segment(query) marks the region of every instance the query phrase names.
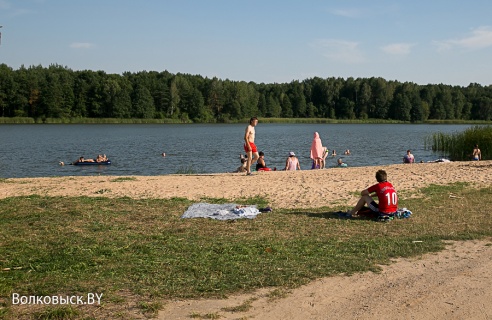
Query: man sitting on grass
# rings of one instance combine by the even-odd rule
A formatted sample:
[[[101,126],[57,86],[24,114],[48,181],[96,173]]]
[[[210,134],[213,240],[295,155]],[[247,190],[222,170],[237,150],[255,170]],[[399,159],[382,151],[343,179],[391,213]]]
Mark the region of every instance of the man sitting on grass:
[[[346,214],[353,217],[363,208],[366,203],[371,211],[378,215],[379,219],[385,221],[390,219],[398,209],[398,197],[396,191],[391,183],[387,181],[387,173],[383,170],[378,170],[375,176],[378,183],[366,189],[361,192],[361,197],[355,207]],[[373,199],[376,195],[378,198],[378,204]]]

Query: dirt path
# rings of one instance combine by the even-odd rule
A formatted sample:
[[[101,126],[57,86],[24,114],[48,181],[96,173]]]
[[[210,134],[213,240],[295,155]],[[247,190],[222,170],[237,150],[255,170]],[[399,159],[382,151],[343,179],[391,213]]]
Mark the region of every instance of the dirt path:
[[[267,320],[343,319],[492,319],[492,240],[482,241],[450,242],[446,250],[437,254],[428,254],[417,259],[400,259],[388,266],[384,266],[380,274],[370,273],[324,278],[292,291],[283,298],[271,301],[265,296],[274,289],[257,291],[253,294],[234,296],[226,300],[207,300],[175,301],[169,302],[159,314],[158,319],[191,319],[190,315],[205,315],[210,314],[219,315],[221,319],[263,319]],[[237,307],[250,299],[256,299],[248,311],[231,313],[221,309],[227,307]]]

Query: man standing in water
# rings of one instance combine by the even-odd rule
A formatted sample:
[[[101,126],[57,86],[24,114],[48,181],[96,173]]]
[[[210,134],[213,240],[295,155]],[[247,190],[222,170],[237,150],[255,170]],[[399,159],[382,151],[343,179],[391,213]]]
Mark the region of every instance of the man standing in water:
[[[245,131],[244,140],[245,140],[244,149],[247,154],[247,162],[246,166],[247,170],[247,175],[251,175],[251,167],[252,163],[258,160],[259,156],[256,145],[254,144],[255,136],[255,127],[258,123],[257,117],[252,117],[250,120],[248,125]]]
[[[472,160],[477,161],[481,160],[481,152],[478,146],[478,144],[476,144],[473,150],[472,155]]]

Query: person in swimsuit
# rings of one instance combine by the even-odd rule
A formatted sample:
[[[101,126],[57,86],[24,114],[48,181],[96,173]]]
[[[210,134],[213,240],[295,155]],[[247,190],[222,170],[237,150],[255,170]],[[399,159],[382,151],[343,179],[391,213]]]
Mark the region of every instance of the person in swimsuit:
[[[324,169],[326,166],[326,157],[328,156],[328,152],[329,152],[327,148],[328,147],[323,147],[323,156],[321,160],[321,167],[319,168]]]
[[[234,172],[236,172],[240,173],[247,172],[246,166],[247,160],[246,158],[242,158],[240,159],[241,163],[241,167],[240,165]]]
[[[403,157],[403,163],[414,163],[415,161],[414,155],[411,152],[411,150],[407,150],[407,154]]]
[[[477,161],[481,160],[481,152],[479,148],[478,149],[478,144],[476,144],[473,150],[472,156],[472,160]]]
[[[90,162],[94,162],[94,159],[86,159],[82,156],[76,161],[75,162],[75,163]]]
[[[347,167],[347,164],[343,162],[342,158],[339,158],[337,161],[337,166],[342,167]]]
[[[294,152],[289,152],[289,156],[286,161],[285,171],[286,170],[301,170],[301,169],[298,158],[296,157]]]
[[[255,127],[258,123],[258,119],[255,117],[250,118],[249,124],[245,130],[244,141],[245,139],[244,149],[247,154],[247,175],[251,175],[251,167],[252,163],[257,161],[259,157],[258,151],[256,146],[254,142],[255,138]]]
[[[264,152],[260,151],[259,153],[259,157],[257,161],[256,167],[256,171],[259,171],[259,169],[267,168],[264,158]]]
[[[267,168],[266,163],[264,159],[264,152],[260,151],[259,153],[259,157],[257,161],[256,167],[256,171],[271,171],[272,169],[268,167]],[[275,167],[273,170],[275,171],[276,169]]]
[[[99,154],[96,159],[96,162],[101,163],[99,162],[104,162],[108,161],[108,160],[105,154],[103,155],[101,155]]]

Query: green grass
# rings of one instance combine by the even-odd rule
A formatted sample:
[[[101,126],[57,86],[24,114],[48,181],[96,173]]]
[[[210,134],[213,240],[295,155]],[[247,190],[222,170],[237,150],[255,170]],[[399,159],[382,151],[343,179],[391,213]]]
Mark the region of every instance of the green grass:
[[[369,271],[379,272],[381,264],[389,264],[393,258],[415,256],[444,249],[443,240],[464,240],[492,236],[492,216],[482,205],[492,201],[492,188],[477,190],[466,184],[454,184],[450,186],[432,186],[414,192],[425,197],[416,198],[406,194],[400,198],[400,207],[406,206],[415,213],[410,219],[395,220],[389,223],[379,223],[367,220],[340,220],[334,212],[348,207],[285,210],[275,209],[273,213],[262,214],[253,220],[221,221],[205,219],[180,219],[181,215],[192,202],[179,198],[167,200],[136,200],[128,198],[48,197],[32,196],[1,199],[0,269],[11,268],[0,272],[0,318],[9,319],[88,319],[93,316],[99,319],[130,318],[131,310],[137,310],[142,317],[156,314],[165,298],[224,297],[233,293],[250,291],[262,287],[277,287],[278,291],[275,296],[320,277]],[[12,305],[12,293],[30,296],[103,294],[101,306],[82,306]],[[266,205],[263,198],[239,199],[236,203]],[[220,203],[234,199],[206,199],[206,201]],[[195,315],[200,318],[219,315]]]
[[[135,181],[138,179],[135,177],[117,177],[119,178],[115,178],[110,181],[113,182],[118,182],[131,181]]]

